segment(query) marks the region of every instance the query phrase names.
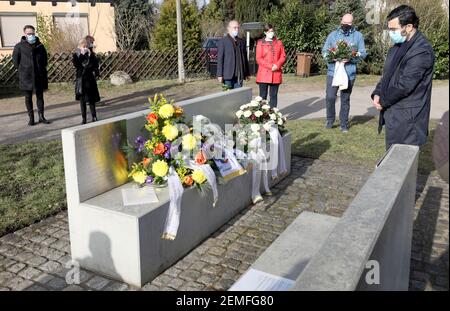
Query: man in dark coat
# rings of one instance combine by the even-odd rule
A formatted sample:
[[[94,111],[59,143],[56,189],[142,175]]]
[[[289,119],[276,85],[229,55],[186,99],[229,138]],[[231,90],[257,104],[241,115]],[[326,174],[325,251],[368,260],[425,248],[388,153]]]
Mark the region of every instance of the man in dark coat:
[[[19,89],[23,91],[25,96],[25,102],[29,117],[29,125],[35,125],[34,117],[32,96],[34,91],[36,95],[38,111],[39,121],[41,123],[49,124],[50,122],[44,118],[44,99],[43,94],[44,90],[48,89],[47,65],[48,61],[46,49],[35,35],[35,28],[30,25],[26,25],[23,30],[24,32],[20,42],[15,45],[12,56],[15,67],[18,71],[19,81]]]
[[[386,149],[395,144],[405,144],[421,146],[426,143],[430,116],[432,83],[435,58],[432,46],[418,29],[419,20],[413,8],[403,5],[393,10],[387,17],[388,22],[389,34],[394,44],[389,51],[385,62],[383,76],[372,94],[373,104],[380,112],[379,134],[384,124],[386,136]]]
[[[246,44],[244,40],[238,37],[239,29],[239,23],[236,21],[230,21],[227,28],[228,34],[220,40],[217,45],[218,50],[217,59],[217,77],[220,83],[223,83],[228,89],[232,89],[242,87],[244,79],[248,80],[249,76],[250,77],[248,59],[246,49]]]

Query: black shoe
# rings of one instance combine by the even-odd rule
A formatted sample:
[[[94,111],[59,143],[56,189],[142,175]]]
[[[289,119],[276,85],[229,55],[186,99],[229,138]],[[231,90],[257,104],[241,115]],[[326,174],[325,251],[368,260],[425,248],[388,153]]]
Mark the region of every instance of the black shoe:
[[[98,121],[98,119],[95,115],[95,117],[92,117],[92,122],[94,122]]]
[[[325,128],[328,129],[332,129],[333,125],[334,122],[328,121],[327,121],[325,125]]]
[[[46,119],[45,118],[43,114],[44,113],[39,113],[39,123],[50,124],[51,122]]]
[[[82,121],[82,125],[86,124],[87,122],[85,118],[83,118]]]
[[[29,125],[30,126],[34,126],[35,124],[34,116],[34,112],[28,112],[29,118],[28,126]]]

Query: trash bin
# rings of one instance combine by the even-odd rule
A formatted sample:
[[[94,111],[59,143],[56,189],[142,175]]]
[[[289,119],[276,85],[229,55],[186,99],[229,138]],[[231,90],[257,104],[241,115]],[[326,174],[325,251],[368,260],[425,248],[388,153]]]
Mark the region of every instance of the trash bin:
[[[310,76],[311,61],[312,61],[313,54],[311,53],[298,53],[297,56],[297,71],[295,75],[300,76],[305,78]]]

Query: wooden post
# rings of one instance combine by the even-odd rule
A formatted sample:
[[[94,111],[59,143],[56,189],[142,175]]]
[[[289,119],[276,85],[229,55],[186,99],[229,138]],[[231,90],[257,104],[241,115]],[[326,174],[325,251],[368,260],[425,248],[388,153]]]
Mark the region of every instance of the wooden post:
[[[177,32],[178,54],[178,80],[181,84],[185,82],[185,75],[183,49],[182,16],[182,11],[181,0],[176,0],[176,5],[177,27]]]

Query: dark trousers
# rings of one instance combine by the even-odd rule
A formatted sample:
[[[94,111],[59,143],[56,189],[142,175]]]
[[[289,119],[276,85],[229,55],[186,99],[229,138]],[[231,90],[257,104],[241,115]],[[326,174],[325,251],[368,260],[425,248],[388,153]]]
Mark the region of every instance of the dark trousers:
[[[224,85],[227,86],[228,89],[234,89],[239,88],[243,86],[243,81],[238,81],[238,80],[235,76],[233,79],[229,80],[224,80]]]
[[[83,121],[87,120],[86,119],[87,109],[87,104],[89,104],[89,106],[92,118],[96,118],[97,117],[95,103],[91,103],[86,101],[84,97],[82,96],[80,100],[80,105],[82,116]]]
[[[337,96],[338,88],[333,86],[332,85],[333,76],[327,76],[326,97],[326,110],[327,122],[333,123],[336,117],[335,104]],[[340,118],[340,124],[341,128],[345,128],[348,126],[348,122],[350,109],[350,98],[355,80],[349,80],[348,89],[340,91],[340,98],[341,106],[339,118]]]
[[[44,101],[43,90],[35,90],[38,113],[42,113],[43,115],[44,109]],[[24,91],[25,99],[25,103],[28,113],[32,113],[33,111],[33,98],[32,100],[33,95],[33,91]]]
[[[259,83],[258,82],[259,88],[259,95],[265,100],[267,100],[269,88],[270,88],[270,99],[269,103],[271,108],[277,107],[277,101],[279,86],[279,84]]]

